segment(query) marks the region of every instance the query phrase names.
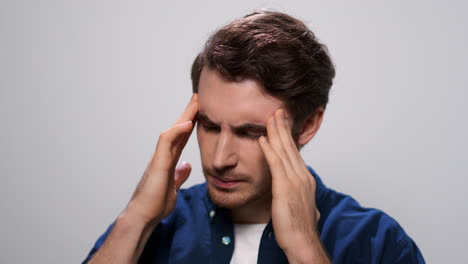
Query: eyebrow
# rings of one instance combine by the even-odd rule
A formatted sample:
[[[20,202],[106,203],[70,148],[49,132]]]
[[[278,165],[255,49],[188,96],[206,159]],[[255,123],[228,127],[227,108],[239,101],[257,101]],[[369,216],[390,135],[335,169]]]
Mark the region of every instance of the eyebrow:
[[[262,133],[266,133],[267,131],[265,126],[251,123],[246,123],[239,126],[230,126],[236,131],[249,131]],[[210,120],[206,114],[199,112],[197,115],[198,120],[215,125],[220,126],[214,122],[215,121]]]

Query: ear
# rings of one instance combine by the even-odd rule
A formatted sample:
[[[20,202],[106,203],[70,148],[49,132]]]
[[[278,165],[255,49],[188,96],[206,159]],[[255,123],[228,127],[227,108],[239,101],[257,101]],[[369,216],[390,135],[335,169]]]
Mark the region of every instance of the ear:
[[[297,139],[297,145],[302,146],[308,143],[315,135],[318,131],[321,125],[323,118],[324,111],[323,107],[318,107],[316,111],[305,120],[303,124],[300,132]]]

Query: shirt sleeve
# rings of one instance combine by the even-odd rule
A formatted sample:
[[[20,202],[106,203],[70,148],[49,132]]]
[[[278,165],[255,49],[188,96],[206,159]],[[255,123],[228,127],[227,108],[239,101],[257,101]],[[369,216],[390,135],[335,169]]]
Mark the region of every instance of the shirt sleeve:
[[[386,259],[382,262],[386,263],[390,263],[421,264],[425,264],[425,261],[419,249],[414,241],[410,237],[405,234],[395,245],[393,254],[387,255],[392,258]]]
[[[98,238],[93,247],[90,251],[85,259],[82,263],[83,264],[87,263],[92,257],[99,249],[101,247],[105,240],[108,236],[113,227],[115,222],[113,222],[102,235]]]

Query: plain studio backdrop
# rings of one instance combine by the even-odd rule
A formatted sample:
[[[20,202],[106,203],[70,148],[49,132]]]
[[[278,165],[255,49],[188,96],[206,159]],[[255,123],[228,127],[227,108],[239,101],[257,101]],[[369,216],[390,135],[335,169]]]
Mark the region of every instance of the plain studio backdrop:
[[[0,1],[0,114],[1,118],[0,263],[77,263],[83,260],[94,243],[126,205],[154,150],[159,133],[170,127],[182,111],[191,96],[190,68],[192,61],[210,34],[219,27],[258,8],[270,8],[288,13],[304,21],[328,47],[338,70],[321,130],[302,152],[305,161],[313,167],[329,187],[353,196],[364,206],[382,209],[396,219],[416,242],[428,263],[461,263],[466,260],[467,212],[467,103],[468,66],[467,5],[461,1],[245,1],[60,1],[15,1]],[[203,182],[196,138],[192,136],[181,158],[193,164],[192,175],[183,187]]]

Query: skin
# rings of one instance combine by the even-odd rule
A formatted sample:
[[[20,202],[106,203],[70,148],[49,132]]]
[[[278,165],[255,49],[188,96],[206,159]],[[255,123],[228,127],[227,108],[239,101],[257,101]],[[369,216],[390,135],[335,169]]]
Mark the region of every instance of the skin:
[[[88,263],[137,263],[146,243],[157,224],[172,212],[175,206],[177,192],[182,184],[188,177],[191,171],[190,164],[184,163],[176,169],[176,165],[193,129],[198,108],[198,95],[194,94],[182,115],[171,128],[160,134],[155,151],[130,201],[125,209],[116,220],[114,226],[102,246]]]
[[[310,223],[317,223],[320,217],[320,214],[316,207],[315,198],[316,182],[309,172],[296,146],[291,134],[291,127],[287,112],[280,108],[267,122],[268,134],[268,139],[262,136],[258,141],[261,148],[265,155],[271,169],[272,177],[272,221],[276,236],[277,243],[284,251],[290,263],[331,263],[322,245],[315,225]]]
[[[278,244],[285,252],[291,263],[307,262],[312,259],[318,263],[326,263],[328,258],[321,245],[318,233],[313,223],[317,223],[320,216],[315,203],[315,193],[316,185],[314,177],[310,174],[299,152],[297,145],[303,145],[310,141],[319,129],[323,116],[322,109],[306,121],[296,143],[292,136],[292,121],[283,109],[283,102],[264,93],[258,83],[252,80],[245,80],[241,82],[231,82],[226,80],[216,71],[204,68],[201,74],[199,86],[199,111],[202,115],[198,122],[197,133],[202,161],[202,165],[211,199],[218,205],[230,209],[234,223],[267,223],[271,217]],[[213,178],[217,178],[242,181],[234,188],[224,189],[217,186]],[[246,123],[252,126],[263,126],[265,131],[247,129],[239,130],[238,127],[246,127]],[[313,252],[305,255],[304,252]]]
[[[271,174],[265,157],[257,141],[259,137],[266,134],[265,124],[268,117],[272,115],[282,104],[279,100],[263,94],[254,81],[250,80],[239,82],[229,82],[223,79],[221,75],[215,71],[204,68],[200,76],[199,91],[200,115],[210,118],[208,122],[205,118],[199,118],[197,129],[197,134],[203,170],[207,183],[210,196],[214,203],[222,207],[230,208],[235,223],[266,223],[271,218]],[[217,187],[214,181],[215,177],[222,179],[241,180],[240,184],[234,188],[224,189]],[[236,129],[247,124],[262,126],[264,131],[249,129]]]
[[[128,205],[116,221],[114,227],[103,245],[89,263],[137,263],[147,241],[157,224],[173,211],[180,186],[188,177],[191,171],[191,164],[185,163],[176,168],[180,155],[198,120],[197,133],[203,169],[207,183],[210,197],[216,204],[230,209],[233,221],[237,223],[265,223],[272,219],[276,240],[285,253],[290,263],[330,263],[326,253],[320,242],[316,224],[320,216],[315,203],[315,180],[308,171],[297,147],[305,144],[313,138],[320,126],[323,116],[323,109],[318,109],[304,124],[296,142],[291,137],[291,126],[292,122],[283,108],[282,102],[262,92],[259,85],[254,81],[231,82],[226,80],[216,71],[204,68],[200,77],[199,94],[194,94],[182,115],[171,128],[161,133],[153,156]],[[217,184],[216,179],[237,181],[233,188],[223,188]]]

